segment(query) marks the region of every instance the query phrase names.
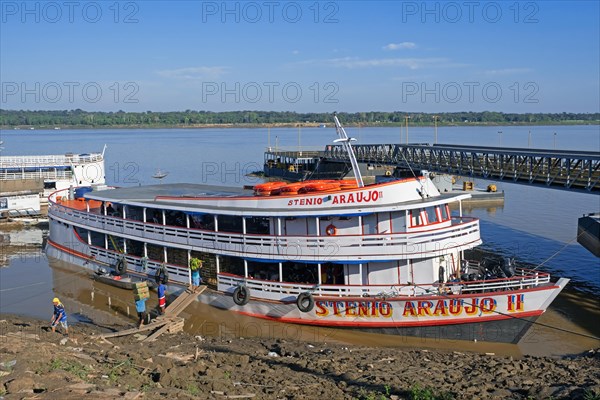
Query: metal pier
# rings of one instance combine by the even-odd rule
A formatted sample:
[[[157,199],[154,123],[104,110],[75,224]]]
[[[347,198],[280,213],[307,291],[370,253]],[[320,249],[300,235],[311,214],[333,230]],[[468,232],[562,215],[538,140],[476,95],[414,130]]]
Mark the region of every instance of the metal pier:
[[[395,165],[401,167],[409,167],[420,170],[425,169],[431,171],[495,180],[502,180],[548,187],[589,192],[600,193],[600,152],[549,150],[522,148],[508,148],[439,144],[435,145],[421,144],[400,145],[396,144],[377,144],[375,145],[354,145],[353,149],[359,162],[363,163]],[[347,154],[341,146],[327,146],[323,154],[329,161],[348,162]]]

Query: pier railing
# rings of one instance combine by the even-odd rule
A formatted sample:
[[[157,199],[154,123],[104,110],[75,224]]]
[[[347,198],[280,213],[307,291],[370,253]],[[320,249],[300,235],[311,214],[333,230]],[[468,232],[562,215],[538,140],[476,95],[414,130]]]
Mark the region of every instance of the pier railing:
[[[571,151],[517,148],[507,148],[460,145],[398,144],[352,145],[358,162],[385,164],[459,175],[540,185],[551,187],[600,193],[600,153],[591,151]],[[328,160],[344,162],[348,160],[348,155],[341,145],[327,146],[323,154]]]

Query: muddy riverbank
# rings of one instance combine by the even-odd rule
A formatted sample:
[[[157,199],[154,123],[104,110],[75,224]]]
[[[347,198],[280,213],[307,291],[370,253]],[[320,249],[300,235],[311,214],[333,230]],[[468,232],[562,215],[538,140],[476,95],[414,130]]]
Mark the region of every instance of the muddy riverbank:
[[[161,336],[156,342],[142,344],[140,335],[100,340],[97,335],[110,329],[90,323],[74,323],[69,337],[48,331],[46,321],[4,314],[0,318],[0,395],[7,399],[18,398],[42,398],[49,399],[94,398],[207,398],[216,399],[239,398],[270,399],[372,399],[451,398],[460,399],[483,398],[550,398],[591,399],[600,397],[600,352],[593,350],[577,356],[560,358],[525,356],[521,358],[478,353],[378,347],[350,346],[336,343],[295,341],[275,339],[194,336],[184,333]]]

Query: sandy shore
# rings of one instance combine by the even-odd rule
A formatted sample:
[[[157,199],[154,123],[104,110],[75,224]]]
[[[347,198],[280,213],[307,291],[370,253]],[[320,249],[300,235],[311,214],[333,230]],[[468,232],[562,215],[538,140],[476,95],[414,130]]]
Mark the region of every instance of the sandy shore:
[[[79,323],[72,326],[70,337],[50,332],[46,321],[8,315],[0,315],[0,397],[6,398],[85,399],[141,398],[266,399],[447,399],[497,398],[526,399],[600,399],[600,352],[593,350],[579,356],[566,358],[530,357],[517,358],[454,351],[410,350],[384,348],[350,347],[337,344],[239,338],[207,338],[180,333],[162,336],[153,343],[141,343],[142,335],[102,340],[97,336],[110,328]]]

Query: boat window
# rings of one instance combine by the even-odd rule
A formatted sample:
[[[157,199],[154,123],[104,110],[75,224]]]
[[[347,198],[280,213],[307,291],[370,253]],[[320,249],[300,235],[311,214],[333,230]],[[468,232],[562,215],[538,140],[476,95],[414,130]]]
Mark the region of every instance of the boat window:
[[[214,231],[214,215],[210,214],[191,214],[190,217],[190,227],[196,229],[200,229]]]
[[[427,223],[431,224],[434,223],[438,222],[437,220],[436,207],[432,207],[434,206],[430,207],[426,207],[425,209],[427,217]]]
[[[218,231],[223,232],[242,233],[242,217],[236,216],[222,215],[218,215]]]
[[[279,273],[279,263],[266,263],[254,261],[248,261],[248,275],[253,278],[258,279],[265,280],[278,281],[280,280]]]
[[[321,265],[321,284],[344,284],[344,280],[343,269],[340,264],[326,263]]]
[[[444,221],[450,219],[450,214],[448,209],[448,205],[441,205],[440,208],[442,219]]]
[[[401,212],[392,212],[391,214],[392,226],[392,232],[405,232],[406,230],[406,220],[405,215],[406,215],[404,211],[399,211]]]
[[[421,209],[410,210],[411,216],[411,226],[417,226],[424,225],[425,221],[423,220],[421,212],[423,210]]]
[[[269,217],[246,217],[246,233],[251,234],[270,234]]]
[[[161,210],[148,208],[146,212],[147,223],[148,222],[156,224],[162,224],[162,214]]]
[[[219,270],[222,272],[228,273],[236,275],[243,277],[245,273],[244,272],[244,263],[243,259],[237,257],[225,256],[219,256]]]
[[[116,236],[109,235],[108,240],[108,245],[107,249],[121,253],[124,247],[124,239],[120,237]]]
[[[126,239],[127,247],[127,254],[132,255],[139,257],[143,257],[144,255],[144,249],[143,242],[142,242],[135,240]]]
[[[187,250],[183,249],[176,248],[170,247],[166,247],[167,251],[167,263],[177,265],[187,268],[188,266]]]
[[[170,210],[165,212],[165,216],[166,224],[167,225],[171,226],[186,227],[186,218],[185,213],[184,213],[180,211],[174,211]]]
[[[127,205],[126,214],[127,219],[131,220],[142,221],[143,219],[143,209],[140,207]]]
[[[56,189],[56,182],[44,182],[44,189]]]
[[[153,260],[154,260],[160,263],[164,262],[164,250],[162,246],[155,245],[148,242],[146,246],[147,248],[148,259]]]
[[[305,283],[314,284],[318,283],[318,272],[316,264],[310,264],[291,262],[285,262],[282,267],[283,271],[283,281],[287,282],[300,283]]]

